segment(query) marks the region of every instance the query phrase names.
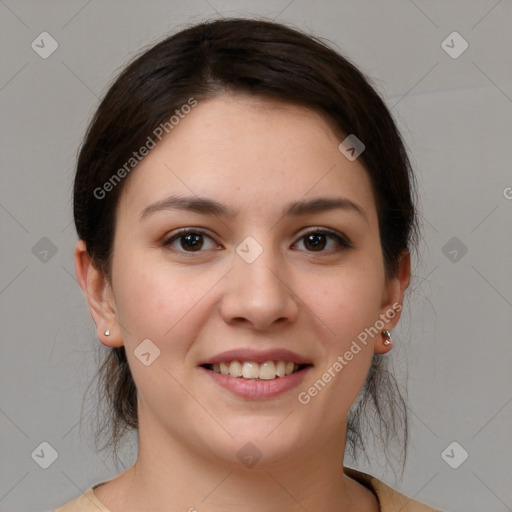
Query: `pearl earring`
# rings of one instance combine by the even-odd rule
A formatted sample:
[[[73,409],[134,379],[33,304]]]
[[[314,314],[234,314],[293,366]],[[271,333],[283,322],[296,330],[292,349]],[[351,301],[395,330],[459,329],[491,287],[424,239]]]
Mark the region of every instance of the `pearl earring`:
[[[385,346],[390,346],[392,343],[391,335],[389,331],[390,330],[384,330],[383,329],[382,334],[384,337],[385,338],[383,342]]]
[[[109,336],[110,334],[110,329],[109,329],[105,331],[104,334],[105,336]]]

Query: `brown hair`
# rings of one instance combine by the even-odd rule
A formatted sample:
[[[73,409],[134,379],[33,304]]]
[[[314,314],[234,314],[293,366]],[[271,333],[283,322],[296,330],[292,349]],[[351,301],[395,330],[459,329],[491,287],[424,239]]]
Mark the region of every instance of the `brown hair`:
[[[198,100],[228,92],[239,92],[298,104],[321,113],[340,134],[355,134],[366,146],[359,158],[370,176],[376,200],[382,249],[387,278],[395,276],[402,251],[416,247],[418,230],[414,202],[414,178],[404,145],[389,111],[366,77],[344,57],[317,38],[282,24],[260,20],[229,18],[200,23],[185,29],[159,42],[134,60],[122,71],[104,97],[91,122],[79,154],[74,190],[74,219],[79,238],[84,240],[93,262],[108,278],[111,274],[111,260],[115,226],[116,205],[128,178],[121,180],[103,198],[98,198],[98,187],[102,187],[154,133],[156,129],[192,97]],[[377,430],[386,454],[391,440],[400,440],[404,466],[406,456],[408,424],[405,402],[393,376],[387,369],[388,359],[376,353],[364,386],[348,417],[347,446],[355,459],[360,450],[365,453],[364,428],[375,433],[371,410],[379,422]],[[100,393],[107,408],[107,421],[97,433],[108,432],[109,439],[102,449],[113,445],[114,453],[126,430],[138,428],[137,411],[137,393],[123,347],[110,349],[96,376],[101,376]]]

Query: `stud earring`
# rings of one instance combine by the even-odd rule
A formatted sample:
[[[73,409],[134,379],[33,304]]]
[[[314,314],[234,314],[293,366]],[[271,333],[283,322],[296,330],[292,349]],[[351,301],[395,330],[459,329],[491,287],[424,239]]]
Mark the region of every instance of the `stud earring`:
[[[383,342],[385,346],[389,346],[392,344],[391,335],[389,331],[390,330],[384,330],[383,329],[382,334],[384,337],[385,338]]]
[[[105,336],[109,336],[110,334],[110,329],[109,329],[105,331],[104,334]]]

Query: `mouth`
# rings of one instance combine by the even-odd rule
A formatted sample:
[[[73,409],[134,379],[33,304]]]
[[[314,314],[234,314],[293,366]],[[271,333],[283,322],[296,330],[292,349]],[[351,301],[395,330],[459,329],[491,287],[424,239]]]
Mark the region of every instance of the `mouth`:
[[[237,349],[224,352],[206,360],[201,361],[198,365],[212,380],[217,385],[235,395],[249,400],[268,399],[282,395],[300,385],[313,365],[310,359],[285,349],[273,349],[264,351],[251,349]]]
[[[307,364],[298,364],[292,361],[279,360],[277,361],[269,360],[260,364],[254,361],[246,361],[233,360],[229,361],[223,361],[219,363],[201,365],[202,367],[215,373],[240,379],[253,380],[263,380],[267,381],[285,377],[301,371],[311,365]]]

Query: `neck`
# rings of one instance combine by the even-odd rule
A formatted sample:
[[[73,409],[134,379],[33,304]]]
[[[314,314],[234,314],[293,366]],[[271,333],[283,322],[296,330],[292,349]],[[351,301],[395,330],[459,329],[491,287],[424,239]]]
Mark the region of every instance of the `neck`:
[[[126,511],[199,512],[206,509],[210,512],[240,511],[241,505],[246,512],[259,512],[263,510],[270,512],[327,510],[349,512],[357,510],[377,510],[375,497],[369,492],[343,474],[343,456],[345,444],[345,435],[337,435],[335,440],[328,440],[318,444],[308,452],[303,451],[284,461],[262,463],[263,459],[251,468],[210,457],[198,449],[172,437],[159,426],[141,421],[139,428],[139,449],[136,463],[119,477],[117,489],[112,495],[103,495],[105,505],[109,506],[108,499],[118,507],[112,509]],[[361,508],[361,501],[369,506]]]

